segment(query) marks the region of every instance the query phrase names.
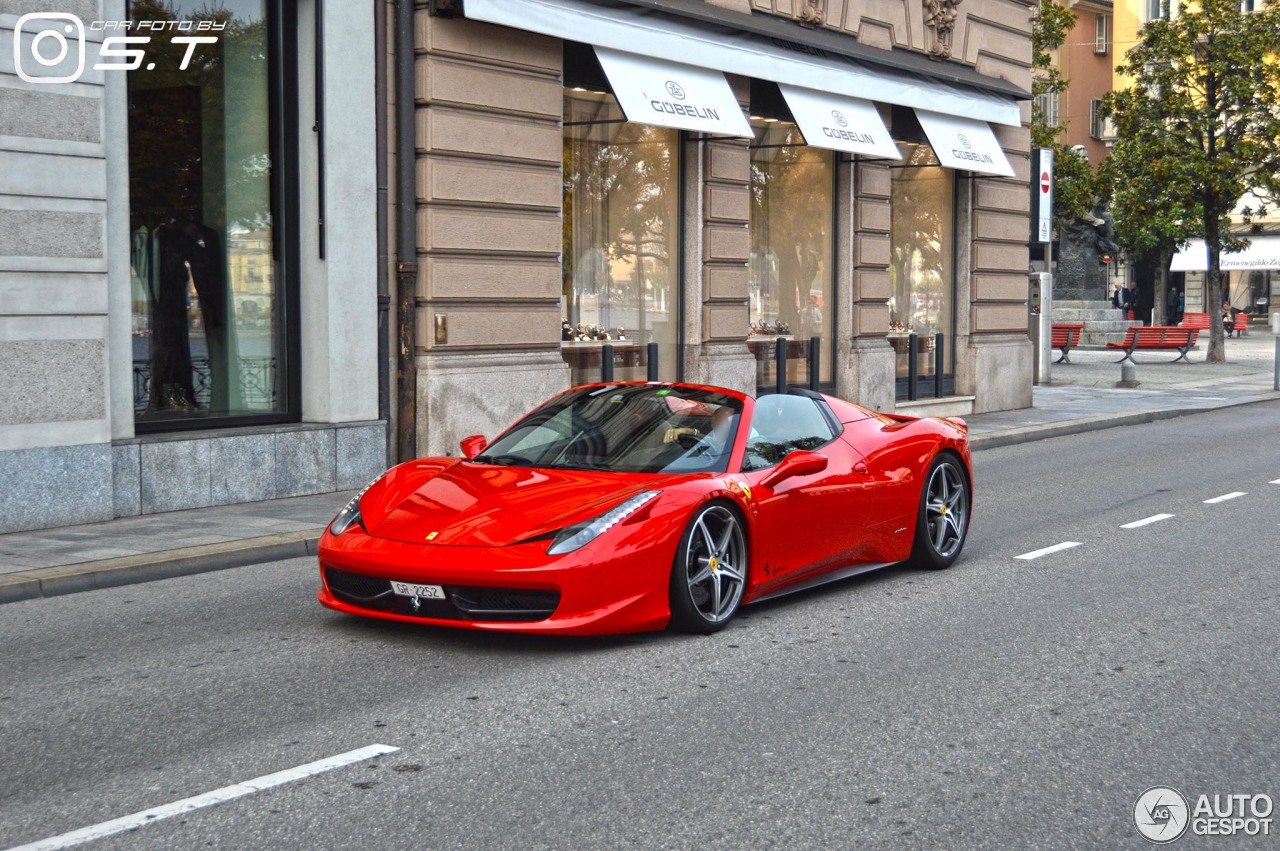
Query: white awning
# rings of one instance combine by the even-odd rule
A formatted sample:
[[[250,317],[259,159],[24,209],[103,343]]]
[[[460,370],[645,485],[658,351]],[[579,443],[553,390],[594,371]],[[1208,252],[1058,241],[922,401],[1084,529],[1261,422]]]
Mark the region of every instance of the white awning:
[[[1222,251],[1219,260],[1220,268],[1225,271],[1263,269],[1280,269],[1280,236],[1250,236],[1250,245],[1240,252]],[[1208,270],[1208,255],[1205,240],[1191,240],[1189,245],[1175,254],[1171,262],[1170,271],[1179,272],[1204,272]]]
[[[882,158],[902,159],[875,105],[867,101],[781,85],[780,89],[807,143],[812,146]]]
[[[990,126],[981,121],[917,109],[916,114],[925,133],[941,164],[946,167],[1009,177],[1014,176],[1014,172]]]
[[[637,123],[749,138],[753,136],[753,131],[724,75],[720,72],[597,47],[596,54],[627,120]]]
[[[929,109],[957,116],[1012,126],[1021,125],[1021,114],[1016,101],[904,71],[874,67],[841,56],[806,54],[756,34],[714,31],[649,10],[633,7],[603,6],[577,0],[465,0],[464,11],[466,18],[682,64],[694,61],[701,67],[796,87],[922,109]]]

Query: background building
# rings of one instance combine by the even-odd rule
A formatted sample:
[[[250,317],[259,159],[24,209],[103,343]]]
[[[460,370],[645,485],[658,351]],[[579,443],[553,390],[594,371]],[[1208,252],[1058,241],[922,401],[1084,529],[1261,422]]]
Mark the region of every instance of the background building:
[[[613,337],[618,377],[645,377],[647,343],[658,343],[660,377],[717,383],[745,390],[772,383],[770,356],[780,329],[800,343],[814,333],[822,338],[822,383],[875,409],[960,413],[1030,405],[1030,354],[1026,334],[1029,6],[1010,2],[896,4],[697,2],[686,0],[600,4],[559,0],[469,0],[417,10],[415,70],[417,234],[417,446],[423,453],[451,452],[465,433],[496,430],[532,403],[576,381],[597,377],[602,340],[581,340],[597,325]],[[921,340],[920,370],[931,393],[939,371],[946,401],[933,407],[908,402],[906,348],[912,330]],[[804,364],[795,364],[791,380],[808,380]]]
[[[0,375],[0,478],[7,483],[0,532],[357,487],[401,456],[455,452],[462,435],[495,432],[523,410],[575,382],[597,378],[607,333],[618,378],[658,376],[754,390],[773,383],[776,340],[787,340],[790,381],[808,381],[807,340],[820,337],[820,384],[880,411],[959,414],[1029,406],[1032,358],[1026,332],[1030,4],[1017,0],[923,0],[919,3],[749,0],[492,0],[344,3],[233,0],[217,5],[114,0],[0,3]],[[94,70],[105,39],[124,32],[151,38],[134,70]],[[906,381],[912,334],[918,349],[919,400]]]

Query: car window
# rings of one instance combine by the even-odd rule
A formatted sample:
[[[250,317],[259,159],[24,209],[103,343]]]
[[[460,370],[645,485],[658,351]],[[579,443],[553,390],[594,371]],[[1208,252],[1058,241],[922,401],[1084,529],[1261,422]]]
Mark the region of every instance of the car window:
[[[472,463],[566,469],[582,469],[617,472],[725,472],[742,408],[741,399],[713,391],[689,387],[652,384],[622,384],[578,388],[563,394],[531,413],[492,443]]]
[[[836,437],[837,433],[815,399],[801,396],[778,394],[761,397],[756,403],[747,444],[744,469],[758,469],[776,464],[792,450],[813,450],[829,442]]]

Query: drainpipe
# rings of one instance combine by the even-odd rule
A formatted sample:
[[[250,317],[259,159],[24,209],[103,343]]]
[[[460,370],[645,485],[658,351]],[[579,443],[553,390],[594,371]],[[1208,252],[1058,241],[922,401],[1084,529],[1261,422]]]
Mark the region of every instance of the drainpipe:
[[[388,94],[387,69],[387,5],[385,0],[374,0],[375,32],[376,175],[377,291],[378,418],[385,423],[387,467],[394,461],[394,443],[392,438],[390,410],[389,322],[390,296],[389,292],[388,175],[388,126],[386,109]]]
[[[416,409],[417,405],[415,352],[416,296],[418,273],[416,246],[416,183],[414,9],[414,0],[395,0],[396,123],[397,143],[397,313],[398,338],[397,371],[398,413],[397,460],[404,461],[417,457],[416,438]]]

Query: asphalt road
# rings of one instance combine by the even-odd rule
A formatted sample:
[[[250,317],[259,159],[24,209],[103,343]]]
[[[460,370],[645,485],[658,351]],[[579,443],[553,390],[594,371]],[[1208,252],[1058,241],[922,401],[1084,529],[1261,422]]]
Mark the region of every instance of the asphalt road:
[[[0,848],[21,845],[378,743],[400,749],[81,846],[94,849],[491,848],[1145,848],[1131,820],[1135,799],[1150,786],[1169,785],[1188,795],[1280,793],[1278,606],[1280,599],[1280,403],[979,452],[973,532],[958,565],[940,574],[894,569],[748,609],[728,630],[709,638],[658,634],[589,641],[497,636],[365,622],[323,610],[315,601],[316,567],[298,560],[0,607]],[[1276,847],[1271,838],[1182,837],[1176,847]],[[1030,560],[1015,557],[1068,542],[1080,544]],[[1127,530],[1119,527],[1159,514],[1175,516]]]

